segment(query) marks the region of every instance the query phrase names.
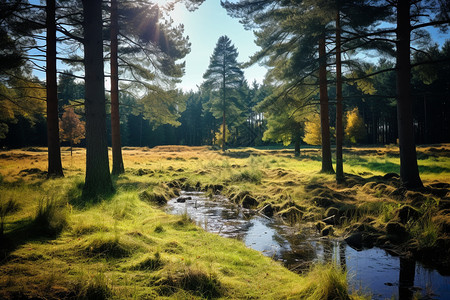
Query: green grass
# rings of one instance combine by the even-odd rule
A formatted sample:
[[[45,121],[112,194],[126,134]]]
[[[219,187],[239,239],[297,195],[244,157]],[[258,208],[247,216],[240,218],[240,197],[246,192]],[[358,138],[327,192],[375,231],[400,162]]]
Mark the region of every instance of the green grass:
[[[188,217],[168,215],[159,209],[158,204],[140,199],[139,190],[121,189],[113,196],[100,202],[81,207],[71,205],[73,193],[79,182],[79,177],[53,181],[54,188],[64,195],[40,202],[31,221],[45,229],[40,234],[51,228],[58,228],[52,232],[52,239],[34,240],[24,239],[7,255],[15,257],[0,266],[0,296],[7,298],[27,296],[55,298],[72,295],[82,298],[108,299],[113,298],[143,298],[147,297],[174,298],[283,298],[296,297],[308,292],[303,291],[303,283],[315,281],[315,277],[302,277],[287,270],[277,263],[257,252],[246,248],[241,242],[205,232],[190,221]],[[65,225],[52,227],[51,223],[60,220],[59,209],[63,209]],[[14,237],[16,229],[7,223],[6,234]],[[49,182],[34,183],[43,194]],[[28,218],[27,210],[20,210],[21,217]],[[154,184],[153,180],[147,180],[150,186]]]
[[[83,166],[73,162],[82,160],[83,152],[74,152],[78,156],[65,171],[66,178],[48,180],[31,175],[25,176],[17,175],[22,168],[30,168],[26,161],[8,162],[2,170],[0,201],[3,208],[11,200],[18,205],[3,216],[5,239],[9,246],[2,248],[2,257],[8,257],[0,267],[0,298],[29,297],[54,298],[70,297],[125,298],[199,299],[207,298],[244,299],[265,299],[302,298],[306,299],[361,298],[357,293],[349,295],[344,273],[339,267],[317,266],[303,275],[294,274],[256,251],[248,249],[241,242],[208,233],[191,222],[187,215],[177,216],[168,215],[163,210],[164,203],[183,189],[209,189],[210,194],[219,190],[224,195],[237,202],[247,201],[257,209],[268,207],[293,225],[313,225],[324,218],[329,208],[333,206],[343,220],[333,228],[336,236],[356,226],[382,232],[387,222],[398,222],[398,210],[406,204],[415,206],[424,217],[417,220],[409,220],[405,226],[414,241],[423,241],[421,247],[433,246],[442,235],[442,229],[447,220],[438,207],[439,199],[431,195],[422,196],[427,201],[414,203],[408,193],[403,200],[392,196],[397,188],[394,181],[384,181],[371,177],[393,171],[398,174],[398,157],[391,155],[356,154],[351,151],[344,156],[344,169],[349,175],[347,186],[337,186],[332,175],[319,174],[320,158],[317,149],[303,149],[299,159],[286,150],[230,149],[225,154],[198,147],[169,147],[151,150],[141,149],[123,150],[127,173],[115,178],[116,193],[97,202],[82,197],[83,177]],[[439,180],[448,183],[450,158],[431,156],[418,162],[430,173],[423,174],[426,181]],[[30,155],[45,157],[43,153],[34,152]]]

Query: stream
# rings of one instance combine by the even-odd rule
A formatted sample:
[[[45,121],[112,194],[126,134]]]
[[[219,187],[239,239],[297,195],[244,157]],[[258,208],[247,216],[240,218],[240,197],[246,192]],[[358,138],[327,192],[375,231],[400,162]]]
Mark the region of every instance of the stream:
[[[412,299],[415,295],[422,299],[450,299],[450,276],[443,276],[435,270],[426,268],[419,262],[394,256],[379,248],[375,248],[358,251],[350,247],[342,240],[319,237],[312,228],[301,229],[297,227],[292,227],[275,218],[269,218],[254,211],[239,207],[222,196],[215,196],[211,199],[202,192],[183,192],[179,197],[169,200],[167,207],[167,211],[172,214],[187,214],[190,218],[207,231],[216,233],[222,236],[242,240],[246,246],[261,252],[265,255],[283,263],[285,267],[295,272],[301,272],[307,269],[312,263],[332,261],[347,269],[348,273],[347,278],[350,289],[356,289],[372,295],[372,299]]]

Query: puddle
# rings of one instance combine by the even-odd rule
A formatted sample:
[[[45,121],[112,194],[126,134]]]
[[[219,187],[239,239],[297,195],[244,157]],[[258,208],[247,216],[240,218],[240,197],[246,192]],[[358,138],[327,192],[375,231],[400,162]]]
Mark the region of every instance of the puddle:
[[[348,270],[348,280],[350,288],[359,289],[372,295],[372,299],[413,299],[414,295],[421,299],[450,299],[450,276],[442,276],[436,270],[428,269],[417,262],[392,256],[382,249],[374,248],[361,251],[357,251],[350,247],[343,241],[321,238],[311,229],[302,229],[290,227],[279,220],[265,217],[252,210],[241,208],[232,203],[222,196],[215,196],[211,199],[201,192],[182,192],[181,196],[170,200],[167,205],[167,212],[174,214],[182,214],[186,213],[200,226],[210,232],[216,233],[222,236],[242,240],[246,246],[261,252],[265,255],[281,262],[292,271],[299,272],[306,270],[311,263],[333,261],[340,264]]]

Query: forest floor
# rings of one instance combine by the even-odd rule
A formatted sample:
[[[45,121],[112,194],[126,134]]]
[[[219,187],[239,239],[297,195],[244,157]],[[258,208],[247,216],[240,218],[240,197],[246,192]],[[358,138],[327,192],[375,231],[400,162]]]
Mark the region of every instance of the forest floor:
[[[301,275],[293,273],[256,251],[246,248],[242,242],[208,233],[193,223],[188,216],[172,216],[164,212],[163,204],[183,190],[199,190],[212,194],[220,193],[239,205],[256,210],[270,217],[282,217],[287,223],[315,227],[319,235],[344,239],[354,248],[378,246],[401,255],[409,255],[445,270],[450,270],[450,144],[417,147],[419,168],[425,188],[415,191],[407,191],[401,188],[397,173],[399,169],[399,154],[397,146],[344,148],[344,168],[346,183],[337,185],[333,175],[320,174],[320,150],[315,148],[302,149],[300,157],[294,157],[291,150],[265,150],[250,148],[229,149],[224,153],[205,147],[163,146],[150,149],[125,147],[123,153],[126,174],[114,178],[116,193],[96,202],[81,197],[84,176],[85,150],[77,147],[72,155],[65,147],[62,155],[65,178],[46,179],[46,148],[30,148],[0,152],[0,213],[3,233],[0,237],[0,298],[139,298],[263,298],[267,299],[296,298],[322,299],[331,298],[349,298],[345,272],[336,267],[316,265]],[[350,291],[350,298],[365,297],[356,291]]]

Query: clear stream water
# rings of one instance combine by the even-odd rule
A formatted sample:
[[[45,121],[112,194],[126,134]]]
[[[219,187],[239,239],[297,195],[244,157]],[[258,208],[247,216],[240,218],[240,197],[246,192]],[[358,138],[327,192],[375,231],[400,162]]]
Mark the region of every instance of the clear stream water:
[[[285,266],[293,271],[300,272],[308,267],[311,263],[331,261],[338,263],[348,270],[348,281],[351,289],[358,289],[372,295],[372,299],[411,299],[415,296],[420,295],[421,299],[450,299],[450,276],[443,276],[435,270],[426,268],[418,262],[393,256],[381,249],[375,248],[359,251],[354,250],[343,241],[326,238],[321,238],[311,229],[300,230],[286,225],[280,220],[269,218],[250,210],[239,207],[221,196],[216,196],[212,199],[201,192],[182,192],[180,197],[185,198],[185,202],[178,202],[179,197],[170,200],[167,205],[167,212],[174,214],[182,214],[186,213],[200,226],[211,232],[216,233],[222,236],[242,240],[247,247],[260,251],[265,255],[282,262]]]

